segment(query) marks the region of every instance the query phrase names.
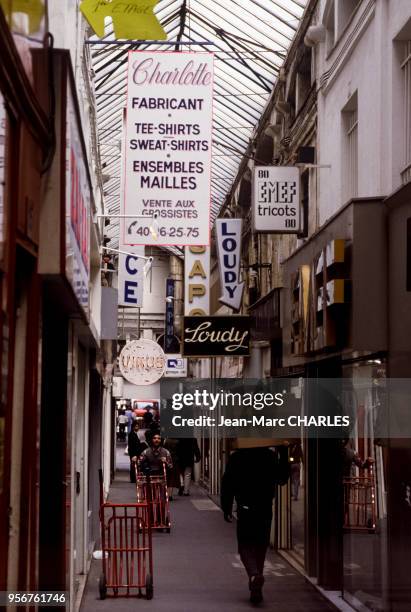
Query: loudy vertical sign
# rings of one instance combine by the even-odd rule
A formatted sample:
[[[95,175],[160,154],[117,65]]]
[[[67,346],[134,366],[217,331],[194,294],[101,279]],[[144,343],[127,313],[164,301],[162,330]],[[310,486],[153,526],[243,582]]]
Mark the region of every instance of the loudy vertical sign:
[[[216,231],[220,279],[222,294],[218,301],[238,311],[241,305],[244,286],[244,282],[240,282],[240,253],[241,243],[242,219],[216,219]]]
[[[300,179],[298,167],[290,166],[256,166],[254,170],[253,199],[253,222],[255,231],[265,233],[299,233],[301,229],[300,198]]]
[[[126,215],[143,215],[137,223],[131,219],[123,226],[122,244],[200,245],[209,243],[212,105],[213,73],[213,55],[208,53],[141,52],[132,50],[129,54],[128,67],[128,87],[124,157],[124,196],[121,211]],[[158,229],[154,237],[150,228],[153,213],[157,214]]]

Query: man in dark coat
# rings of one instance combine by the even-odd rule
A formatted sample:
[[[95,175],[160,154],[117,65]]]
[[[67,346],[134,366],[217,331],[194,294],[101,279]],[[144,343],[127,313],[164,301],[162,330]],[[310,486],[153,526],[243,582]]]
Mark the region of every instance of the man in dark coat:
[[[262,589],[264,581],[263,572],[266,553],[269,543],[272,518],[272,504],[277,485],[285,484],[289,477],[288,447],[278,447],[277,451],[271,448],[248,448],[235,451],[230,457],[222,480],[221,503],[225,521],[231,522],[233,501],[236,500],[237,508],[237,531],[238,549],[240,557],[249,577],[250,599],[251,603],[258,603],[262,601]]]

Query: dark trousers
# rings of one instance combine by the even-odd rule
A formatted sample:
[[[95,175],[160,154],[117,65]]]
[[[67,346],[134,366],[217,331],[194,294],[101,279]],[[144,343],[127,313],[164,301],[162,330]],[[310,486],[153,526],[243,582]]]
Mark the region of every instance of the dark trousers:
[[[265,558],[269,543],[272,517],[272,509],[271,505],[258,508],[249,508],[239,505],[237,512],[237,530],[238,550],[240,557],[249,577],[259,574],[263,574]]]

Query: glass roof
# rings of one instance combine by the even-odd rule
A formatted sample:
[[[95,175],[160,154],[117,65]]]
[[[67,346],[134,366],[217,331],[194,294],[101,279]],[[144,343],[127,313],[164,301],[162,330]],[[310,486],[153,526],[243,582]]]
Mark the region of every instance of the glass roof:
[[[129,49],[150,50],[174,50],[209,51],[214,53],[214,109],[212,160],[211,223],[214,222],[236,176],[240,162],[269,97],[288,49],[300,22],[307,0],[159,0],[154,11],[167,33],[167,41],[157,42],[114,41],[112,26],[107,26],[103,40],[93,35],[89,40],[94,77],[94,85],[97,104],[96,114],[98,139],[103,178],[106,214],[120,214],[120,177],[123,110],[126,99],[127,53]],[[115,218],[104,230],[113,248],[118,246],[119,222]],[[167,248],[177,254],[182,254],[179,248]]]

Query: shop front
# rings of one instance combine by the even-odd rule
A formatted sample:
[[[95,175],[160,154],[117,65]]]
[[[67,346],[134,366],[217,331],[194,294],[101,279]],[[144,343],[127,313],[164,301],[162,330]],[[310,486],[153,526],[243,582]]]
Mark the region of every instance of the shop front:
[[[295,518],[299,495],[291,479],[290,523],[296,528],[303,523],[304,535],[304,570],[324,588],[343,591],[344,597],[359,609],[384,609],[388,577],[387,546],[387,453],[384,442],[375,431],[379,408],[384,393],[388,359],[387,308],[387,265],[386,210],[381,198],[351,200],[284,263],[283,366],[291,371],[303,368],[304,376],[299,385],[305,414],[313,414],[319,403],[316,380],[335,379],[335,391],[327,399],[327,409],[332,412],[344,409],[351,417],[351,427],[347,439],[301,437],[294,460],[301,468],[293,467],[305,493],[303,520]]]
[[[95,212],[94,196],[69,52],[55,50],[52,55],[51,69],[53,74],[55,109],[55,154],[47,179],[40,221],[41,247],[39,257],[39,271],[41,279],[43,319],[42,336],[42,406],[40,475],[42,485],[40,491],[40,582],[43,587],[69,591],[72,608],[85,579],[97,531],[98,517],[97,471],[101,464],[103,417],[104,390],[97,357],[100,349],[100,266],[98,229],[92,223],[92,216]],[[49,102],[42,78],[42,66],[50,60],[38,51],[34,56],[36,83],[46,109]]]
[[[0,590],[29,590],[37,587],[38,487],[38,455],[39,433],[38,380],[41,357],[39,350],[40,320],[40,291],[37,267],[40,240],[39,235],[39,218],[42,196],[42,176],[46,161],[51,150],[51,140],[47,117],[41,108],[33,89],[29,46],[26,41],[27,53],[20,54],[3,12],[0,7],[0,282],[1,311],[0,316],[0,341],[2,352],[2,366],[0,387]]]

